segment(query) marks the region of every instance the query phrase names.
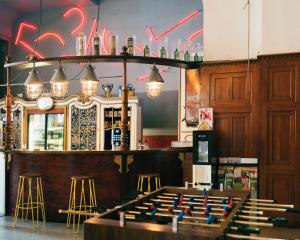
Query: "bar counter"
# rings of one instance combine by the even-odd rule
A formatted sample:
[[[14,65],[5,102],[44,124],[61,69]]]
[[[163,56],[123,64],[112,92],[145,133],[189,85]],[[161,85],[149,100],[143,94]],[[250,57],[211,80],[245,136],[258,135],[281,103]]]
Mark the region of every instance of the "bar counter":
[[[8,184],[8,199],[7,210],[11,216],[15,208],[16,199],[18,187],[18,176],[25,173],[38,173],[42,175],[47,221],[60,222],[66,221],[66,216],[58,214],[58,209],[67,209],[71,180],[71,176],[85,175],[94,177],[98,207],[108,208],[113,207],[125,196],[129,193],[135,191],[137,186],[138,174],[147,173],[159,173],[161,178],[161,184],[164,186],[182,186],[184,181],[184,168],[185,162],[191,163],[192,159],[192,148],[169,148],[165,149],[158,149],[123,151],[21,151],[17,150],[11,152],[11,159],[7,176]]]

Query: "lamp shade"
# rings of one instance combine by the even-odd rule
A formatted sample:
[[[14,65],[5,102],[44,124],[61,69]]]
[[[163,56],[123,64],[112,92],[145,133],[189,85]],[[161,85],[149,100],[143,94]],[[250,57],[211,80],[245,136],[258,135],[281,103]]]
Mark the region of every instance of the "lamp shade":
[[[43,83],[40,79],[38,75],[38,73],[35,68],[33,68],[26,80],[25,83],[25,87],[26,95],[29,99],[33,100],[38,98],[41,94],[43,90]]]
[[[153,66],[151,73],[146,83],[146,92],[148,97],[153,98],[159,97],[162,91],[164,81],[161,76],[156,66]]]
[[[82,93],[84,97],[89,97],[94,96],[97,94],[98,84],[99,82],[94,71],[93,67],[89,64],[85,67],[85,71],[83,77],[80,82],[81,84],[81,93]]]
[[[53,76],[50,81],[51,87],[51,92],[53,97],[57,99],[61,99],[65,97],[68,93],[69,81],[68,81],[61,65],[59,67],[55,72]]]

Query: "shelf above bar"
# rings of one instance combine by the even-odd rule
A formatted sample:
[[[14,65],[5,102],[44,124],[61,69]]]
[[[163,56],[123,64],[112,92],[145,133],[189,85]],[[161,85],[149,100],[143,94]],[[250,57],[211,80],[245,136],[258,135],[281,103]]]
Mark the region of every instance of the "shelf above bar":
[[[38,67],[56,65],[60,62],[63,64],[77,63],[88,62],[92,63],[101,62],[116,62],[114,63],[122,62],[125,58],[128,64],[129,63],[153,64],[167,66],[180,68],[187,69],[195,69],[200,68],[202,61],[188,61],[178,60],[166,58],[148,57],[138,56],[122,56],[118,55],[114,56],[110,55],[102,55],[100,56],[75,56],[57,57],[41,59],[38,59],[34,61],[26,61],[14,62],[4,65],[5,68],[11,67],[17,69],[25,69],[33,67],[33,62],[35,62],[35,66]]]

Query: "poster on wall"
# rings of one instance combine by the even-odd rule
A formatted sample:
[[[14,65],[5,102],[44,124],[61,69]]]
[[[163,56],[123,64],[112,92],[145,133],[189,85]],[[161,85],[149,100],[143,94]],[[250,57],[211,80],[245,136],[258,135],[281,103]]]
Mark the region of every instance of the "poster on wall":
[[[199,122],[198,129],[201,130],[212,130],[213,126],[213,108],[200,108],[199,111]]]
[[[198,70],[191,70],[186,72],[186,88],[185,97],[186,95],[185,104],[185,118],[187,126],[197,126],[197,125],[199,121],[199,109],[201,106],[201,100],[200,95],[201,87],[200,74],[200,70],[196,69]]]

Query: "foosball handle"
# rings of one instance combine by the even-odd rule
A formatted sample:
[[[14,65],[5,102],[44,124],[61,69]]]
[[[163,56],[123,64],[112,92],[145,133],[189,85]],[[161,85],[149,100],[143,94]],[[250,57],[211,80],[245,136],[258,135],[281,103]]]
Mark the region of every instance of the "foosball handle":
[[[248,234],[259,234],[261,230],[259,229],[261,228],[250,227],[246,227],[238,225],[237,228],[238,228],[237,231],[241,233]]]
[[[300,214],[300,208],[288,208],[287,207],[286,212],[296,213]]]
[[[282,224],[283,223],[287,223],[288,221],[288,219],[284,217],[270,217],[269,220],[274,223]]]

